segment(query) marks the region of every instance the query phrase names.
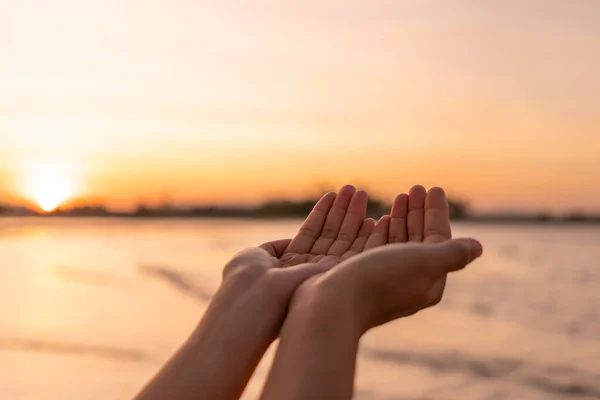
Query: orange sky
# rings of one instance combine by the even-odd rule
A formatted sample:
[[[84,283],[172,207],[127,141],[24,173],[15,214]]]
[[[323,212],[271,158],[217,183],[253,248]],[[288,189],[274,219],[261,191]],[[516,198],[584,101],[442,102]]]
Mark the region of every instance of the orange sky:
[[[600,3],[592,1],[571,2],[523,1],[374,1],[236,2],[235,6],[201,1],[92,1],[58,0],[51,2],[8,0],[10,12],[0,15],[0,197],[31,197],[26,187],[32,165],[67,164],[74,189],[71,196],[100,199],[113,207],[129,207],[139,201],[154,201],[168,195],[175,203],[252,202],[268,197],[295,196],[315,192],[315,187],[352,182],[389,197],[413,184],[441,185],[481,209],[600,210],[600,23]]]

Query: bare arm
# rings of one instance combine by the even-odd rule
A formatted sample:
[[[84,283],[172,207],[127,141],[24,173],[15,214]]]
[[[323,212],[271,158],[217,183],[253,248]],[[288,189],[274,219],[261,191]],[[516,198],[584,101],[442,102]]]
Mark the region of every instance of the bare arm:
[[[174,399],[180,400],[195,399],[236,399],[240,397],[260,359],[275,337],[282,317],[281,313],[266,297],[256,296],[253,291],[244,292],[233,282],[227,282],[218,291],[201,321],[189,338],[177,352],[136,398],[137,400]]]
[[[359,342],[362,332],[356,321],[356,316],[346,302],[326,301],[315,291],[307,296],[302,296],[302,301],[289,312],[281,333],[281,339],[275,360],[262,399],[303,399],[326,400],[347,399],[352,398],[356,357]]]
[[[224,269],[223,282],[199,325],[186,342],[136,398],[140,400],[171,399],[176,400],[199,399],[229,400],[239,398],[263,354],[279,333],[291,298],[296,288],[309,277],[322,273],[341,261],[343,252],[350,250],[351,243],[346,244],[320,235],[324,232],[330,235],[340,233],[343,237],[356,236],[366,214],[367,195],[351,186],[344,186],[338,194],[328,193],[321,198],[294,239],[274,241],[242,252],[232,259]],[[336,253],[329,256],[330,250]]]

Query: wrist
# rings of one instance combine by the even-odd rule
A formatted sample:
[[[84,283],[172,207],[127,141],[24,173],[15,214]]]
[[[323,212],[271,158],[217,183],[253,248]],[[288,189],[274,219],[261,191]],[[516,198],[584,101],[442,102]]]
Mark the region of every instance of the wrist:
[[[263,399],[351,398],[353,390],[353,380],[359,343],[362,332],[353,308],[349,306],[339,294],[332,292],[327,288],[320,287],[317,277],[306,282],[297,289],[291,303],[282,331],[276,357],[262,395]]]
[[[264,306],[250,289],[242,290],[236,285],[232,285],[224,282],[214,295],[201,321],[187,340],[146,389],[139,395],[138,399],[161,399],[165,398],[238,399],[241,395],[258,363],[275,337],[273,331],[279,322],[274,322],[269,311],[260,309]]]
[[[330,330],[335,331],[340,330],[358,341],[367,330],[364,321],[363,314],[359,309],[359,304],[351,298],[351,291],[345,291],[321,281],[316,277],[300,286],[296,291],[291,301],[285,323],[308,324],[315,329],[320,329],[326,331]]]
[[[226,279],[215,293],[200,323],[194,333],[196,335],[203,331],[203,327],[218,327],[229,335],[244,340],[240,332],[251,334],[255,337],[275,339],[285,313],[285,307],[272,301],[257,282],[250,285],[231,279]]]

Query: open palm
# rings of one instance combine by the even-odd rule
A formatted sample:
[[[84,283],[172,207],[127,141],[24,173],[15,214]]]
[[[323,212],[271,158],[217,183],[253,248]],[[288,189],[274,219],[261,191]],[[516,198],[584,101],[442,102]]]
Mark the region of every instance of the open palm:
[[[324,195],[317,203],[301,227],[295,238],[266,243],[261,247],[280,260],[282,268],[307,263],[326,264],[332,266],[351,256],[362,252],[367,246],[374,247],[376,239],[380,237],[381,245],[387,241],[387,230],[383,230],[383,224],[377,223],[371,218],[365,219],[367,206],[367,193],[363,191],[358,191],[352,186],[346,185],[338,193],[330,192]],[[375,234],[376,229],[379,234]]]
[[[319,200],[294,239],[287,239],[266,243],[260,246],[281,262],[280,267],[286,267],[308,263],[323,263],[332,266],[359,253],[390,243],[437,243],[451,239],[448,204],[444,191],[439,188],[433,188],[428,192],[421,186],[414,186],[408,194],[401,194],[396,197],[390,214],[383,217],[376,223],[372,218],[366,218],[367,200],[367,192],[357,191],[351,184],[343,187],[337,194],[332,192],[326,194]],[[437,284],[434,290],[442,294],[445,283],[445,279]]]

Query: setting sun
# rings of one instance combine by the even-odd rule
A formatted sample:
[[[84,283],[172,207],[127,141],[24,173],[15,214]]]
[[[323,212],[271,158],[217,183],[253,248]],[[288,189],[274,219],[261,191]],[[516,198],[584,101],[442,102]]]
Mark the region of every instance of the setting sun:
[[[41,209],[46,212],[50,212],[55,210],[62,204],[73,196],[76,190],[76,182],[74,169],[65,163],[49,161],[35,163],[29,166],[24,182],[24,190],[25,194],[38,204]]]

